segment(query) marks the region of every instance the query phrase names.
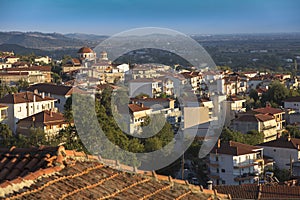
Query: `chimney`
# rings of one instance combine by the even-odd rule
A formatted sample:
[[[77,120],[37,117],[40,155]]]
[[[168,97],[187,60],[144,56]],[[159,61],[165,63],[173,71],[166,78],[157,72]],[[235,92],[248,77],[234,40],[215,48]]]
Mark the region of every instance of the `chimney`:
[[[291,136],[289,132],[287,139],[289,141],[291,141]]]
[[[38,94],[38,89],[34,89],[34,94]]]
[[[220,148],[221,147],[221,143],[220,139],[218,139],[217,144],[217,148]]]
[[[208,190],[212,190],[212,187],[213,181],[209,180],[211,181],[207,181],[207,188]]]
[[[42,97],[44,100],[45,96],[45,93],[43,91],[42,93]]]
[[[36,102],[36,96],[37,95],[33,94],[33,102]]]
[[[53,112],[51,108],[50,111],[50,117],[53,117]]]
[[[271,106],[270,102],[266,102],[266,108],[270,108]]]
[[[33,115],[32,120],[34,123],[35,121],[35,117]]]
[[[141,102],[140,105],[143,109],[144,105],[143,102],[142,104]]]

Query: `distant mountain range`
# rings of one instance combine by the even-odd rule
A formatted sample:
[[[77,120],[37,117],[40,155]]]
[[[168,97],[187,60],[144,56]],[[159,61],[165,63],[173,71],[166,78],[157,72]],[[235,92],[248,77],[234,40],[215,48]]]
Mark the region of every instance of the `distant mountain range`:
[[[0,44],[16,44],[27,48],[31,48],[47,50],[65,49],[72,48],[79,48],[83,46],[96,46],[100,42],[106,38],[106,36],[101,36],[86,34],[77,34],[77,33],[62,35],[64,34],[54,33],[28,32],[0,32]]]
[[[89,34],[80,34],[76,33],[66,34],[52,33],[30,32],[21,32],[13,31],[11,32],[0,32],[0,51],[13,51],[17,54],[22,55],[27,55],[33,53],[40,56],[48,55],[59,59],[61,56],[66,55],[76,56],[77,50],[84,46],[94,47],[102,41],[108,37]]]

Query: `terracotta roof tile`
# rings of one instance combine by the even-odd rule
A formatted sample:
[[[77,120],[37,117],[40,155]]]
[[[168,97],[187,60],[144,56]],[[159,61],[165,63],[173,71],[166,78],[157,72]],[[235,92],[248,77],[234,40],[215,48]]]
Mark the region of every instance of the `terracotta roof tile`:
[[[38,92],[43,92],[47,94],[47,93],[59,95],[63,96],[70,95],[71,95],[73,91],[73,87],[71,86],[58,85],[46,83],[38,83],[40,84],[36,84],[31,86],[26,90],[33,92],[36,90],[38,90]]]
[[[0,103],[11,104],[16,104],[20,103],[33,102],[34,100],[34,95],[35,97],[35,101],[40,102],[40,101],[44,101],[55,100],[54,98],[48,97],[44,97],[44,99],[41,95],[35,94],[32,92],[20,92],[22,93],[10,94],[9,94],[0,99]]]
[[[290,97],[282,101],[287,102],[300,102],[300,96],[295,96],[297,97]]]
[[[87,47],[83,47],[79,49],[78,52],[79,53],[93,53],[93,50],[91,48]]]
[[[254,109],[253,111],[258,113],[267,114],[273,114],[271,115],[283,113],[285,112],[280,109],[276,108],[274,108],[267,106],[268,107]]]
[[[295,138],[291,138],[289,139],[285,137],[280,137],[278,139],[263,143],[262,143],[257,146],[262,146],[272,147],[283,148],[296,149],[300,150],[300,139]]]
[[[62,113],[58,112],[55,112],[50,110],[46,110],[44,111],[43,111],[28,117],[20,120],[19,119],[18,123],[26,121],[31,122],[39,122],[44,124],[45,125],[55,125],[62,124],[66,123],[66,121]]]
[[[145,107],[143,107],[136,104],[128,104],[128,106],[131,112],[136,112],[148,110],[151,108],[148,107],[143,106]]]
[[[207,199],[216,192],[210,190],[203,190],[198,186],[190,186],[185,182],[174,180],[168,177],[157,175],[154,173],[144,173],[147,174],[152,174],[152,178],[147,175],[121,172],[115,169],[106,166],[94,160],[88,160],[84,161],[77,161],[73,164],[64,163],[64,168],[57,166],[38,170],[32,173],[27,174],[24,178],[18,178],[12,181],[3,181],[0,186],[3,190],[0,191],[0,197],[6,197],[12,199],[58,199],[62,198],[75,199],[102,199],[106,198],[121,199],[180,199]],[[85,155],[61,149],[62,154],[68,155],[71,154],[80,156]],[[228,199],[227,195],[217,194],[218,198],[223,199]],[[40,151],[36,147],[33,151]],[[54,173],[58,171],[60,173]]]
[[[222,142],[218,148],[217,144],[212,150],[211,153],[215,153],[232,155],[235,156],[247,154],[253,153],[257,150],[261,149],[262,148],[258,147],[241,143],[232,141],[228,141],[230,142]]]
[[[47,167],[48,161],[46,160],[47,156],[46,155],[54,156],[57,152],[58,147],[50,149],[48,148],[43,149],[35,148],[10,148],[12,149],[4,148],[0,149],[0,183],[6,180],[13,180],[19,176],[23,177],[27,175],[28,173],[36,171],[43,168]]]
[[[258,199],[258,198],[262,200],[279,199],[300,199],[300,186],[275,185],[262,185],[258,186],[257,184],[245,184],[243,185],[226,185],[214,186],[214,187],[218,192],[231,194],[232,199]]]

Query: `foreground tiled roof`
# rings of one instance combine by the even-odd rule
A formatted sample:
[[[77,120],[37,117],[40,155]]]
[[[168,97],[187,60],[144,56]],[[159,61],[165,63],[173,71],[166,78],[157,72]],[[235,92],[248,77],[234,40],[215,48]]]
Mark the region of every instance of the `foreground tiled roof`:
[[[20,103],[33,102],[34,100],[34,95],[35,97],[35,101],[40,102],[38,101],[43,101],[54,100],[56,99],[46,96],[44,98],[40,95],[32,92],[26,91],[28,92],[22,92],[14,94],[9,94],[0,99],[0,103],[9,104],[16,104]]]
[[[217,143],[215,146],[212,150],[211,153],[215,153],[231,155],[235,156],[248,154],[253,153],[257,150],[261,149],[262,148],[258,147],[241,143],[232,141],[228,141],[230,142],[221,142],[219,147]]]
[[[296,199],[300,199],[300,186],[275,185],[263,185],[251,184],[248,184],[244,185],[226,185],[214,186],[217,191],[221,193],[230,193],[232,199],[237,199],[241,200],[241,199],[245,200],[250,199],[271,200],[279,200]]]
[[[131,200],[140,199],[188,199],[192,200],[207,199],[228,199],[227,195],[221,194],[216,191],[203,189],[202,187],[190,185],[183,181],[173,179],[169,177],[157,175],[153,172],[136,171],[138,173],[132,173],[120,171],[116,169],[122,165],[116,165],[115,168],[104,165],[97,161],[95,156],[89,156],[79,152],[66,150],[62,147],[57,147],[57,153],[49,157],[47,162],[48,168],[38,170],[25,176],[9,181],[2,182],[0,185],[0,198],[4,197],[8,199],[89,199],[127,199]],[[29,152],[22,150],[23,153],[28,154]],[[25,169],[23,166],[21,169]]]
[[[12,180],[18,177],[24,177],[30,173],[35,171],[53,166],[53,162],[56,158],[59,147],[43,147],[38,148],[17,148],[13,147],[9,149],[10,148],[0,148],[0,183],[2,183],[6,180]]]

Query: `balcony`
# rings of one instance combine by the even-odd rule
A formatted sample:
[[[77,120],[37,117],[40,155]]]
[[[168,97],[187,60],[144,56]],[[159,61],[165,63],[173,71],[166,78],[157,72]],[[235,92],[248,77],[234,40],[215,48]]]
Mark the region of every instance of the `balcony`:
[[[219,163],[217,162],[209,162],[206,164],[210,167],[214,167],[215,168],[219,167]]]
[[[255,162],[247,162],[235,163],[234,161],[233,165],[235,169],[240,168],[246,168],[257,165],[259,164]]]
[[[245,173],[243,174],[238,176],[234,178],[235,181],[239,181],[248,180],[258,177],[258,174],[252,173]]]
[[[263,126],[262,130],[267,130],[272,129],[277,127],[275,126]]]
[[[221,178],[220,177],[220,176],[215,174],[211,174],[207,175],[208,177],[208,178],[216,180]]]

